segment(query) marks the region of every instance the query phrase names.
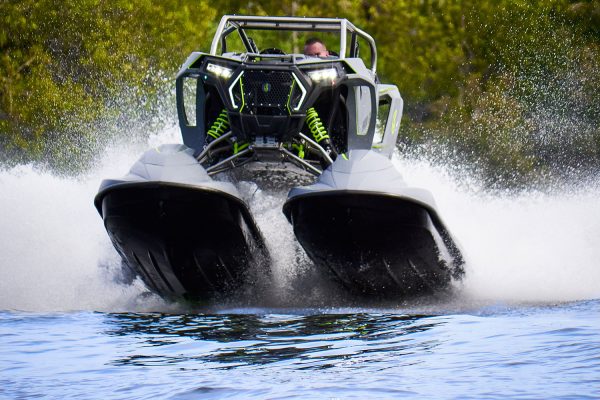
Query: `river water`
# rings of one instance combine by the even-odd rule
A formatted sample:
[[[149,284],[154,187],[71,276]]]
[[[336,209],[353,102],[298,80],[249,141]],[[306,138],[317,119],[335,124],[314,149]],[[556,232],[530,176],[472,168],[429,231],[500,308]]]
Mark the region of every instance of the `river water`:
[[[102,178],[122,176],[143,150],[146,145],[109,149],[92,172],[77,178],[62,178],[27,165],[0,171],[0,398],[400,398],[600,398],[600,219],[599,186],[595,181],[558,189],[551,193],[529,192],[493,196],[469,180],[457,180],[443,168],[416,161],[393,159],[410,184],[432,190],[441,215],[460,243],[467,259],[466,276],[450,296],[383,303],[364,303],[317,280],[281,212],[282,194],[266,193],[247,182],[241,186],[265,236],[273,259],[273,289],[250,298],[234,299],[203,307],[167,303],[146,291],[142,283],[121,275],[119,258],[110,243],[91,201]],[[151,138],[149,145],[178,141],[176,128]]]

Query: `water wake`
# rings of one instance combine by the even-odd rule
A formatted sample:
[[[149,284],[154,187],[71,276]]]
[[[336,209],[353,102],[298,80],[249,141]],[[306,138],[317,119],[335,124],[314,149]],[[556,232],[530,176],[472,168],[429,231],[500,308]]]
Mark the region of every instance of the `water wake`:
[[[511,302],[553,302],[600,298],[600,269],[597,262],[600,256],[600,205],[597,201],[600,191],[597,185],[574,185],[547,193],[533,192],[523,192],[500,194],[487,193],[475,183],[455,180],[441,168],[437,168],[426,163],[397,160],[396,165],[403,173],[409,184],[429,188],[436,198],[440,213],[461,245],[467,260],[466,276],[463,283],[463,297],[484,300]]]
[[[0,170],[0,255],[0,310],[48,311],[90,310],[107,311],[151,310],[156,308],[169,309],[163,301],[154,296],[148,296],[144,285],[138,280],[131,282],[122,282],[120,258],[112,246],[92,202],[101,180],[106,177],[123,175],[143,150],[140,146],[110,148],[92,173],[75,178],[58,177],[49,172],[41,171],[30,165],[19,166],[8,170]],[[173,137],[175,130],[167,130],[160,135],[162,140]],[[157,143],[157,137],[150,137],[149,145]]]
[[[475,183],[453,177],[444,168],[417,161],[404,160],[396,156],[394,161],[409,184],[430,189],[436,198],[440,213],[462,247],[467,260],[467,272],[458,297],[458,302],[541,302],[546,303],[600,298],[600,269],[597,261],[600,257],[600,206],[597,199],[600,194],[598,186],[585,188],[571,187],[551,194],[523,193],[499,195],[487,193]],[[145,148],[136,147],[109,149],[92,173],[76,178],[62,178],[27,165],[0,171],[0,255],[0,310],[52,311],[84,310],[121,311],[173,310],[172,306],[149,294],[140,281],[127,282],[120,277],[120,260],[108,238],[92,202],[101,178],[122,176]],[[268,194],[245,182],[242,187],[266,239],[273,258],[273,289],[270,305],[312,306],[311,290],[320,287],[314,283],[307,290],[306,280],[298,287],[297,277],[311,276],[310,263],[293,237],[292,231],[281,211],[285,193]],[[149,145],[179,141],[174,127],[150,139]]]

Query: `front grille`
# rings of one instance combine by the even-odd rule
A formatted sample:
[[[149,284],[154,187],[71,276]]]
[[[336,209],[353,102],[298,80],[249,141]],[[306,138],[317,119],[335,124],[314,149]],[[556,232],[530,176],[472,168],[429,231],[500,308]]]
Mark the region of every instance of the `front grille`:
[[[246,70],[240,78],[231,89],[232,99],[235,106],[244,105],[240,108],[240,112],[247,114],[260,115],[286,115],[290,113],[289,107],[293,108],[298,107],[302,95],[302,91],[299,87],[298,83],[294,78],[291,72],[287,71],[251,70]]]
[[[244,88],[247,104],[251,107],[275,107],[280,108],[286,106],[293,80],[291,73],[287,72],[273,71],[260,71],[250,70],[245,72],[244,77]]]
[[[304,121],[305,115],[299,111],[306,94],[306,90],[292,71],[266,69],[246,69],[241,72],[228,89],[233,108],[228,114],[232,131],[238,140],[249,141],[262,137],[279,142],[289,140],[298,134]]]

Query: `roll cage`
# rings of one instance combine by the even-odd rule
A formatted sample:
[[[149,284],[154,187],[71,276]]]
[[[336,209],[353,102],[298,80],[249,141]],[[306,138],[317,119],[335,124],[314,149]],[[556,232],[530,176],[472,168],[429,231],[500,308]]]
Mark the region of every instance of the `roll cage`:
[[[245,30],[268,30],[310,32],[324,32],[339,33],[339,59],[352,58],[357,58],[359,49],[358,44],[358,37],[363,38],[370,46],[370,64],[372,73],[376,74],[377,56],[377,51],[374,39],[369,34],[354,26],[348,19],[326,18],[288,17],[246,16],[224,15],[220,22],[212,42],[210,51],[210,55],[219,55],[218,50],[221,45],[221,54],[227,51],[227,37],[234,32],[238,33],[248,53],[260,53],[257,47],[247,34]],[[346,43],[350,37],[350,44]]]

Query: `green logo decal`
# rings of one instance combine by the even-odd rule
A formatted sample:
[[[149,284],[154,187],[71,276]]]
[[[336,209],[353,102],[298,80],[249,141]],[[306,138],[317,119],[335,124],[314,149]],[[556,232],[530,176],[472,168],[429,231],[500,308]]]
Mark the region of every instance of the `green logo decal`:
[[[263,92],[268,93],[271,89],[271,84],[270,84],[266,82],[263,85]]]

